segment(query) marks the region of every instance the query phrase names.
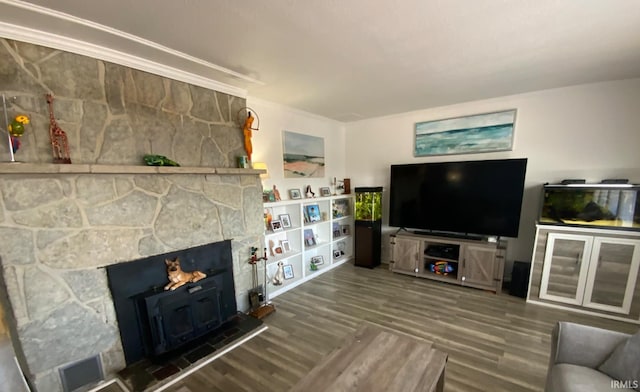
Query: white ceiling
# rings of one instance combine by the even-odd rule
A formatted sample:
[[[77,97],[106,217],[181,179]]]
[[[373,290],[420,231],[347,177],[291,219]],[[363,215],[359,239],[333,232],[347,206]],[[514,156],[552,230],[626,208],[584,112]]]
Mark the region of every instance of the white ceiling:
[[[19,25],[74,38],[132,54],[246,90],[249,96],[279,103],[340,121],[350,121],[480,99],[583,83],[640,77],[640,0],[248,0],[28,0],[0,0],[0,22]]]

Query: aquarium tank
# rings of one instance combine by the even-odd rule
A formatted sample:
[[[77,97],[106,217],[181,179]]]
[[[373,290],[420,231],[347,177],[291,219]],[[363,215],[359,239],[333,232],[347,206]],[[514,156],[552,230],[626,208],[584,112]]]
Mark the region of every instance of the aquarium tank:
[[[355,189],[355,219],[361,221],[377,221],[382,219],[382,187],[359,187]]]
[[[545,185],[543,189],[543,200],[539,218],[539,223],[575,225],[580,226],[591,226],[605,228],[626,228],[640,231],[640,199],[638,193],[640,186],[628,184],[573,184],[571,185]]]

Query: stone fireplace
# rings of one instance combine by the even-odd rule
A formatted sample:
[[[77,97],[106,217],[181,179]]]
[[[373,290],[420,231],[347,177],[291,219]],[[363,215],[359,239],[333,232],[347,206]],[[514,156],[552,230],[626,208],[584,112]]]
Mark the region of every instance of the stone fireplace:
[[[104,267],[146,257],[227,240],[231,246],[236,303],[241,311],[248,306],[247,292],[251,284],[251,271],[247,262],[249,247],[259,245],[262,232],[262,189],[257,171],[233,168],[236,156],[243,154],[242,133],[234,115],[245,105],[244,99],[78,55],[24,43],[0,39],[0,54],[5,60],[0,67],[0,92],[9,97],[9,113],[25,113],[32,119],[15,159],[26,163],[0,163],[0,253],[1,271],[0,292],[5,299],[15,351],[31,385],[38,391],[62,391],[58,369],[68,364],[99,354],[107,378],[126,366],[113,301]],[[51,165],[51,151],[48,140],[48,117],[44,93],[50,91],[55,95],[56,118],[69,137],[72,165]],[[154,168],[142,166],[142,156],[145,152],[165,155],[181,163],[181,168]],[[0,140],[0,161],[8,160],[6,140]]]

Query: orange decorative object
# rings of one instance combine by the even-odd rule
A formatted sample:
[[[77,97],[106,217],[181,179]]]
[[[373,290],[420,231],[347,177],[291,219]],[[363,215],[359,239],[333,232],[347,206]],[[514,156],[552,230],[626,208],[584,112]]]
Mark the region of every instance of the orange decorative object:
[[[274,196],[276,201],[281,201],[281,198],[280,193],[276,186],[277,185],[273,185],[273,190]]]
[[[264,216],[266,228],[267,230],[271,230],[271,222],[273,218],[272,215],[271,211],[269,208],[265,208],[264,212]]]
[[[252,151],[252,144],[251,140],[252,134],[252,129],[251,127],[253,123],[254,119],[250,111],[248,113],[247,118],[245,121],[243,129],[244,137],[244,145],[249,161],[251,161]]]

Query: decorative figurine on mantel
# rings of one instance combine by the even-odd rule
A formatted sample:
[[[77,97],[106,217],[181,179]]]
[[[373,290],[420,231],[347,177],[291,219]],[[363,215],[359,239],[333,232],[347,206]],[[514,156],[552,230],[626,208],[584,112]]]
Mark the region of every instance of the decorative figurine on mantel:
[[[53,163],[71,164],[67,134],[60,128],[55,119],[53,109],[53,95],[49,93],[45,95],[47,100],[50,117],[50,125],[49,130],[53,156]]]
[[[15,154],[21,145],[20,137],[22,136],[25,130],[25,125],[29,124],[29,118],[25,115],[17,115],[14,119],[8,126],[8,130],[10,135],[10,143],[12,151]]]
[[[181,269],[180,261],[178,257],[172,259],[165,259],[165,263],[167,267],[167,271],[169,282],[164,288],[164,290],[174,290],[182,286],[187,283],[193,283],[203,279],[208,276],[204,273],[197,270],[190,272],[186,272]]]
[[[238,117],[245,109],[247,114],[243,125],[244,145],[245,149],[248,159],[248,161],[251,162],[252,154],[252,143],[251,139],[252,135],[252,131],[258,131],[259,123],[259,118],[255,111],[252,112],[257,115],[254,117],[250,108],[245,107],[238,110]],[[258,121],[258,126],[252,127],[253,123],[256,118]],[[239,117],[239,124],[242,121]]]
[[[170,159],[165,156],[159,155],[148,154],[143,157],[143,158],[146,164],[150,166],[170,166],[179,167],[180,165],[176,162]]]

